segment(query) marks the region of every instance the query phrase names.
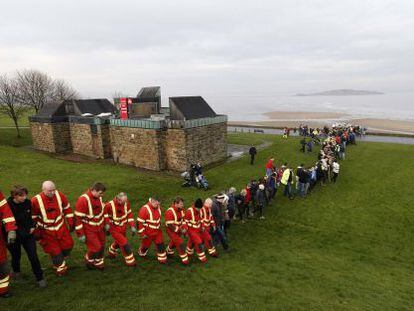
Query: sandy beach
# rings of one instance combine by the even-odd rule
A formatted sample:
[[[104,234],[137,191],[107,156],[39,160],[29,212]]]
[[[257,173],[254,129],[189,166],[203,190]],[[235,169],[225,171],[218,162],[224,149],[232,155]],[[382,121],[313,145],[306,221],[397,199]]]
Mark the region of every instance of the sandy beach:
[[[301,124],[307,124],[312,127],[320,127],[325,125],[329,126],[337,122],[347,122],[365,127],[371,132],[382,133],[389,133],[414,135],[414,122],[401,120],[393,120],[370,118],[353,118],[349,115],[345,115],[340,113],[330,112],[302,112],[273,111],[264,113],[262,114],[270,119],[269,120],[261,121],[233,121],[229,122],[229,125],[248,125],[255,126],[292,127],[297,127]]]

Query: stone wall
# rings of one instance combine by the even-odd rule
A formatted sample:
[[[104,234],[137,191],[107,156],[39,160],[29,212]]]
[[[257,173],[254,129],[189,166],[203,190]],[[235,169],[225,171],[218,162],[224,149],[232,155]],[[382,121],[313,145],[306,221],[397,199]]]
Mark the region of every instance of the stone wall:
[[[163,145],[165,134],[164,130],[147,129],[130,127],[112,126],[110,128],[111,145],[113,158],[115,162],[135,166],[141,168],[158,171],[165,169],[165,164],[164,147]]]
[[[102,159],[111,157],[111,155],[109,125],[105,124],[101,125],[91,124],[84,124],[80,123],[70,122],[70,132],[71,140],[73,148],[73,153],[78,154],[84,155],[96,158]]]
[[[192,163],[200,162],[203,166],[225,160],[227,157],[227,123],[218,123],[209,125],[186,129],[186,146],[187,152],[186,156],[187,162],[187,168]]]
[[[36,122],[31,121],[30,124],[31,131],[33,143],[35,149],[52,153],[66,153],[72,151],[72,147],[71,143],[69,126],[67,122],[54,123],[50,123]]]
[[[63,153],[70,152],[96,158],[113,158],[114,162],[130,165],[141,168],[158,171],[164,170],[179,171],[187,170],[191,163],[201,162],[203,166],[225,160],[227,156],[227,122],[219,123],[184,129],[148,129],[132,127],[115,126],[106,124],[87,124],[72,122],[49,123],[31,122],[30,124],[34,147],[39,150],[54,153]]]

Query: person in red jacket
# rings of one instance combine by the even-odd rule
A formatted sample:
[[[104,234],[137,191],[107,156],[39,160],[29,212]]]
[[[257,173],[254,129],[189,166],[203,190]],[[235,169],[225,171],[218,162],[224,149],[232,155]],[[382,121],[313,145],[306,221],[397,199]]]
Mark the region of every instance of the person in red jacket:
[[[203,203],[201,199],[197,199],[191,207],[186,210],[185,217],[185,221],[187,225],[188,229],[188,236],[189,238],[187,244],[187,254],[191,256],[194,252],[195,247],[198,258],[202,263],[208,262],[204,251],[203,242],[201,235],[201,223],[200,210],[203,206]]]
[[[208,198],[205,201],[203,206],[200,210],[200,216],[202,224],[201,229],[201,237],[203,241],[204,245],[208,252],[211,257],[217,257],[218,255],[212,241],[211,232],[216,230],[216,225],[212,215],[211,208],[213,204],[212,199]]]
[[[131,210],[130,203],[126,194],[121,192],[112,200],[105,205],[105,230],[110,233],[114,240],[114,241],[109,247],[109,258],[114,259],[117,254],[117,249],[120,249],[124,257],[126,265],[131,267],[136,265],[136,263],[133,252],[126,237],[127,223],[131,230],[133,236],[137,231]]]
[[[104,270],[104,251],[105,243],[104,220],[104,203],[102,202],[102,198],[107,188],[101,183],[97,182],[85,193],[79,197],[75,208],[76,224],[76,233],[80,242],[86,243],[87,251],[84,257],[86,265],[88,269],[93,269]]]
[[[176,197],[174,201],[172,206],[166,211],[165,216],[165,220],[166,230],[170,240],[166,250],[168,256],[174,255],[174,248],[176,248],[179,255],[184,265],[188,265],[189,261],[184,242],[182,236],[187,233],[187,227],[184,221],[183,223],[184,215],[184,203],[182,197]]]
[[[65,259],[69,256],[74,244],[70,231],[74,231],[74,215],[67,198],[64,194],[57,190],[55,184],[51,181],[45,181],[42,185],[42,192],[35,196],[31,199],[32,207],[32,217],[36,224],[37,228],[34,233],[45,253],[51,257],[53,265],[56,275],[61,276],[65,275],[68,269]]]
[[[273,172],[275,168],[274,163],[274,158],[270,158],[272,159],[269,159],[265,167],[266,169],[266,176],[270,176]]]
[[[9,206],[0,190],[0,224],[3,222],[5,231],[7,234],[7,240],[3,235],[3,231],[0,227],[0,297],[7,298],[11,296],[11,294],[9,291],[9,271],[7,263],[7,252],[6,243],[11,244],[16,241],[16,231],[17,229],[15,219]]]
[[[140,208],[137,219],[138,223],[138,231],[141,235],[142,240],[141,245],[138,251],[138,255],[141,257],[145,257],[153,241],[156,246],[157,250],[157,256],[159,263],[165,264],[167,261],[167,256],[164,245],[163,240],[163,236],[161,228],[161,212],[160,205],[159,201],[155,198],[150,198],[147,204],[146,204]]]

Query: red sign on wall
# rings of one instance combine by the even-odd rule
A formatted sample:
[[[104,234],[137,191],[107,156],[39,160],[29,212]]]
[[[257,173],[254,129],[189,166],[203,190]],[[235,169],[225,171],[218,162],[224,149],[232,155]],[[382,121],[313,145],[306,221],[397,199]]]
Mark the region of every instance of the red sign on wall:
[[[120,98],[120,116],[122,120],[124,120],[128,119],[128,113],[127,98]]]

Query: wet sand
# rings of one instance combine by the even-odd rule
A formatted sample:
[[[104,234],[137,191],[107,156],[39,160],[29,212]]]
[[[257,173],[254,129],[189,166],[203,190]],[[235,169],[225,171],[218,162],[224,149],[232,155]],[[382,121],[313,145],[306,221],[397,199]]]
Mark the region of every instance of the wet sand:
[[[283,127],[297,127],[301,124],[306,124],[312,127],[320,127],[326,125],[330,126],[334,123],[343,122],[348,122],[356,125],[360,125],[367,128],[369,132],[377,133],[402,134],[409,134],[414,135],[414,121],[393,120],[370,118],[352,118],[351,116],[339,113],[325,112],[279,112],[275,111],[262,114],[269,118],[269,120],[263,121],[233,121],[229,122],[229,125],[243,125],[260,126]]]

